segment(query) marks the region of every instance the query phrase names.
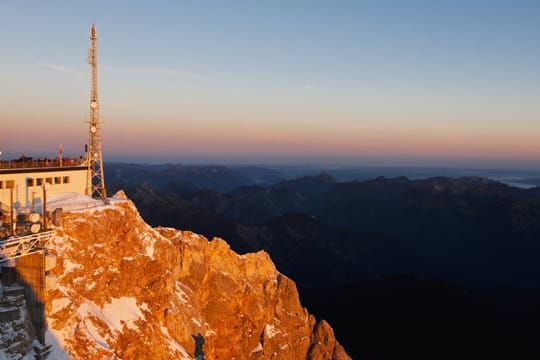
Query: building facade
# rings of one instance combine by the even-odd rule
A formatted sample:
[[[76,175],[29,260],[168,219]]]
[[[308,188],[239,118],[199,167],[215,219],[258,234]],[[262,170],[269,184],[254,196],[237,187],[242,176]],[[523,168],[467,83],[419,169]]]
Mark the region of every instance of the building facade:
[[[18,167],[19,164],[7,166],[4,161],[4,166],[0,165],[0,211],[5,213],[9,211],[11,201],[13,201],[13,207],[19,212],[33,211],[37,205],[41,206],[43,195],[43,188],[47,183],[47,195],[58,193],[74,192],[82,194],[85,194],[88,169],[86,165],[81,162],[76,162],[71,165],[68,164],[60,166],[57,162],[45,163],[37,167]]]

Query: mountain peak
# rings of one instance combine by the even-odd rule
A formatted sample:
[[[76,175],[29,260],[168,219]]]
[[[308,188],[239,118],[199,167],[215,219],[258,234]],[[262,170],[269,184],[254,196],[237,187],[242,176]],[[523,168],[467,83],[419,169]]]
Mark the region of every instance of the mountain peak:
[[[325,171],[322,171],[316,176],[315,177],[318,181],[326,183],[334,183],[336,182],[335,178]]]
[[[53,271],[57,276],[59,288],[49,291],[45,305],[49,327],[47,339],[53,346],[52,358],[67,358],[80,359],[110,357],[116,359],[143,358],[151,354],[153,358],[168,359],[193,359],[195,352],[194,337],[203,336],[205,357],[209,359],[268,359],[350,359],[334,337],[331,327],[325,322],[318,322],[301,305],[295,283],[277,271],[268,254],[263,251],[241,255],[234,252],[224,240],[215,238],[211,241],[195,233],[168,228],[152,228],[143,221],[134,205],[120,192],[109,205],[86,210],[64,211],[51,251],[58,256],[58,265]]]

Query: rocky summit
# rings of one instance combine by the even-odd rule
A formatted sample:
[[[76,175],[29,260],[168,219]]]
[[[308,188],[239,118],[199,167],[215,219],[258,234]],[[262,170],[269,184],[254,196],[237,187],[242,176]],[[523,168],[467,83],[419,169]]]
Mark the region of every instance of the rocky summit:
[[[159,227],[153,229],[143,221],[133,203],[119,192],[109,205],[91,209],[63,211],[61,226],[57,227],[51,252],[57,254],[57,265],[53,271],[57,277],[57,288],[47,292],[45,307],[48,325],[46,339],[53,347],[50,359],[238,359],[351,359],[335,338],[331,326],[323,320],[319,322],[301,305],[295,283],[278,271],[267,253],[263,251],[241,255],[234,252],[224,240],[215,237],[212,241],[191,232]]]

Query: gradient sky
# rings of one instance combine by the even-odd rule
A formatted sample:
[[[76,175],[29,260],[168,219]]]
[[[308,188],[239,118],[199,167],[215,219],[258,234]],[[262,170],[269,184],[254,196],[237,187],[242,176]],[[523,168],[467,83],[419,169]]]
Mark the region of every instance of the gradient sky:
[[[528,166],[540,168],[540,0],[458,0],[254,1],[5,1],[0,1],[0,148],[5,156],[34,155],[54,155],[60,142],[68,155],[80,155],[86,141],[89,91],[89,70],[86,61],[90,24],[97,24],[99,43],[101,112],[104,121],[103,140],[105,160],[204,163],[278,163],[354,165]]]

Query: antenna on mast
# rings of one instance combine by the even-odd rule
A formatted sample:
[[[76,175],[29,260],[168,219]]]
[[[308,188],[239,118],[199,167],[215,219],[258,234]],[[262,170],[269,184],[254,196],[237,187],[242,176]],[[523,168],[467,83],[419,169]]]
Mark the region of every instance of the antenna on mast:
[[[98,86],[98,72],[97,49],[97,32],[95,24],[93,24],[90,33],[90,47],[88,53],[88,62],[91,67],[91,85],[90,108],[89,135],[87,159],[88,165],[86,190],[86,194],[96,198],[107,199],[106,190],[104,180],[102,152],[101,129],[101,123],[99,113]]]

